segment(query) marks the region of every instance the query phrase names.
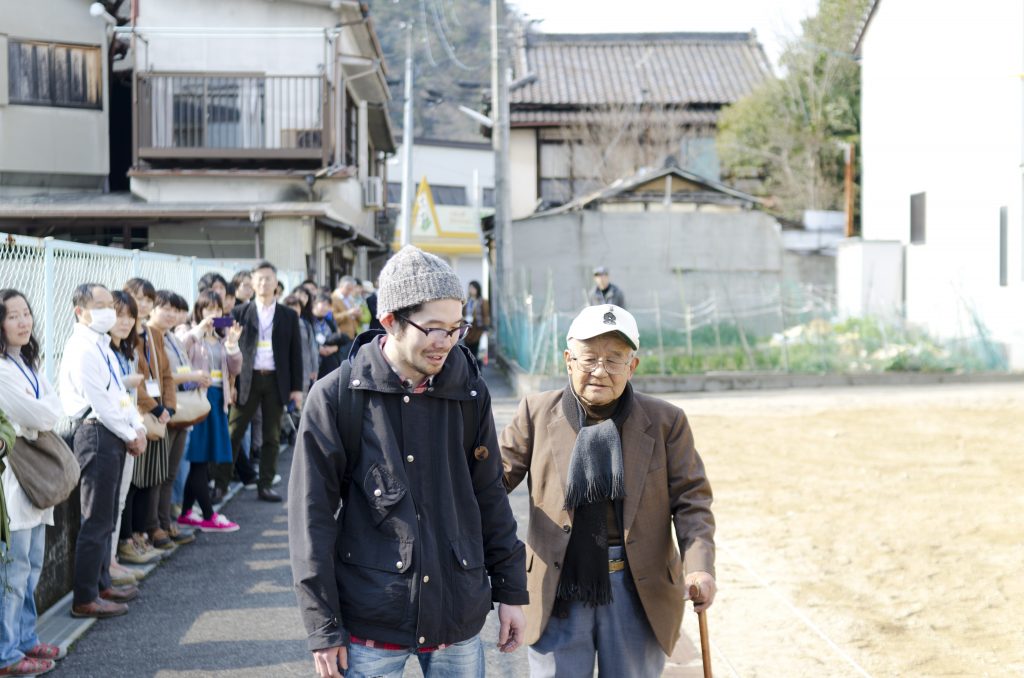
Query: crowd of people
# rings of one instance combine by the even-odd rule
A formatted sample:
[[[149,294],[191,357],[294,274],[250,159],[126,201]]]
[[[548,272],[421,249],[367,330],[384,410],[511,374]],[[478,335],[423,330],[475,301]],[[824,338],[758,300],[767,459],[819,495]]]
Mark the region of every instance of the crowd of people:
[[[62,352],[56,386],[46,378],[30,299],[17,289],[0,290],[0,548],[3,589],[0,610],[0,676],[30,676],[48,672],[63,655],[61,648],[40,642],[36,629],[35,591],[43,567],[46,525],[54,525],[54,505],[67,497],[43,501],[23,487],[28,471],[10,462],[12,455],[28,459],[64,445],[66,466],[77,476],[82,519],[74,546],[72,616],[104,618],[127,613],[129,601],[137,598],[144,565],[156,562],[178,548],[196,541],[197,532],[217,534],[241,529],[219,509],[232,482],[239,482],[263,501],[279,502],[277,463],[283,424],[293,432],[305,396],[314,382],[339,367],[356,337],[376,324],[373,285],[346,275],[333,290],[308,280],[286,293],[272,264],[264,261],[228,280],[214,272],[201,277],[194,305],[173,290],[158,289],[148,280],[133,277],[116,290],[95,282],[78,285],[70,302],[76,321]]]
[[[465,288],[446,261],[408,245],[387,261],[376,286],[345,276],[332,291],[307,281],[287,292],[266,260],[229,281],[214,272],[202,277],[194,304],[139,277],[116,290],[94,282],[78,285],[71,300],[76,324],[63,348],[56,389],[43,374],[30,301],[17,289],[0,290],[0,464],[0,556],[4,585],[0,607],[0,676],[47,673],[63,655],[61,648],[39,641],[34,596],[45,554],[45,526],[54,524],[54,506],[78,488],[82,519],[74,546],[72,616],[101,618],[123,615],[139,593],[140,568],[208,534],[244,529],[219,510],[230,488],[244,487],[264,502],[281,502],[277,461],[282,442],[295,442],[288,495],[289,545],[297,597],[317,673],[322,677],[402,676],[407,658],[416,656],[426,676],[476,677],[484,674],[480,629],[496,602],[501,652],[527,645],[531,676],[590,675],[596,663],[602,675],[658,676],[678,640],[684,601],[705,610],[715,598],[712,494],[684,412],[665,401],[633,392],[630,382],[639,362],[640,331],[604,268],[595,269],[594,303],[578,313],[565,336],[565,388],[524,397],[512,424],[497,431],[479,354],[490,311],[475,280]],[[507,495],[526,479],[529,489],[529,527],[523,544]],[[44,463],[60,472],[41,485],[35,471]]]

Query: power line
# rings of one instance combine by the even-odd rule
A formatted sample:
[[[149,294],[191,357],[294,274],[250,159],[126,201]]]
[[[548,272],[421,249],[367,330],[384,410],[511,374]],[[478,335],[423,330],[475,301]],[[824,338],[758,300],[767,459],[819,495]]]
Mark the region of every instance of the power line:
[[[434,21],[435,31],[438,35],[443,46],[454,64],[461,69],[468,71],[473,71],[475,69],[461,62],[458,58],[444,30],[443,21],[435,1],[431,0],[430,4]]]
[[[425,0],[420,0],[419,5],[420,5],[421,23],[423,27],[423,41],[426,46],[428,60],[433,67],[437,67],[438,64],[433,55],[429,37],[428,25]]]

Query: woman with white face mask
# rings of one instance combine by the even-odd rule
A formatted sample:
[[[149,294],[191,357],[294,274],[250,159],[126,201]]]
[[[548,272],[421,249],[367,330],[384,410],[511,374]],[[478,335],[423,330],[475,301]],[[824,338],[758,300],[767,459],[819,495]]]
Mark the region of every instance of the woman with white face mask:
[[[126,602],[135,598],[139,593],[134,586],[114,586],[110,578],[111,542],[117,512],[119,481],[126,454],[140,455],[146,448],[146,432],[139,413],[126,388],[116,357],[110,348],[108,332],[117,321],[113,297],[105,286],[95,283],[85,283],[76,288],[72,300],[77,321],[63,350],[58,383],[63,413],[76,423],[72,447],[80,465],[81,528],[76,544],[72,615],[80,617],[107,617],[125,614],[128,610]]]
[[[0,675],[34,675],[49,670],[63,654],[59,647],[41,642],[36,632],[37,613],[34,598],[45,555],[45,525],[54,525],[53,508],[39,509],[29,499],[9,465],[1,475],[11,533],[9,543],[0,547],[0,564],[4,585],[0,615]],[[17,289],[0,290],[0,408],[4,411],[19,437],[34,441],[40,432],[54,430],[60,415],[61,405],[55,390],[39,369],[40,349],[33,332],[34,318],[27,300]]]

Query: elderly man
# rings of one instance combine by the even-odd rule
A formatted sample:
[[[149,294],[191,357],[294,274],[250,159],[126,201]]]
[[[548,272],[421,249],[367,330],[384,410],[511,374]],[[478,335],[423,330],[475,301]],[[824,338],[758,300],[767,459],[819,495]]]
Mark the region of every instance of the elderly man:
[[[696,610],[707,609],[715,596],[712,493],[686,417],[680,409],[661,400],[634,392],[629,382],[638,365],[639,334],[634,318],[620,306],[607,305],[586,307],[570,325],[564,359],[570,382],[564,389],[527,396],[500,440],[506,490],[511,491],[530,474],[530,518],[527,542],[528,589],[531,603],[526,609],[531,676],[540,677],[591,675],[596,653],[599,674],[620,678],[658,676],[678,639],[684,604],[691,586],[697,586]]]
[[[606,305],[610,304],[625,308],[626,304],[624,294],[620,288],[610,282],[609,272],[607,268],[603,266],[599,266],[594,269],[593,275],[595,286],[591,291],[589,304],[594,305]]]

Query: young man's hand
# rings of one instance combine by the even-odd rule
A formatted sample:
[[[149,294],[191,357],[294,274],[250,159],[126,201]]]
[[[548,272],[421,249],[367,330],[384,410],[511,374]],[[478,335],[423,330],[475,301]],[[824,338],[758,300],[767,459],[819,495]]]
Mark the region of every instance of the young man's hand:
[[[341,670],[348,670],[347,652],[347,648],[343,646],[327,648],[313,652],[315,666],[318,678],[342,678]]]
[[[499,639],[497,645],[500,651],[504,653],[509,653],[514,651],[522,645],[526,627],[525,616],[521,606],[513,605],[499,604],[498,612],[500,625]]]

